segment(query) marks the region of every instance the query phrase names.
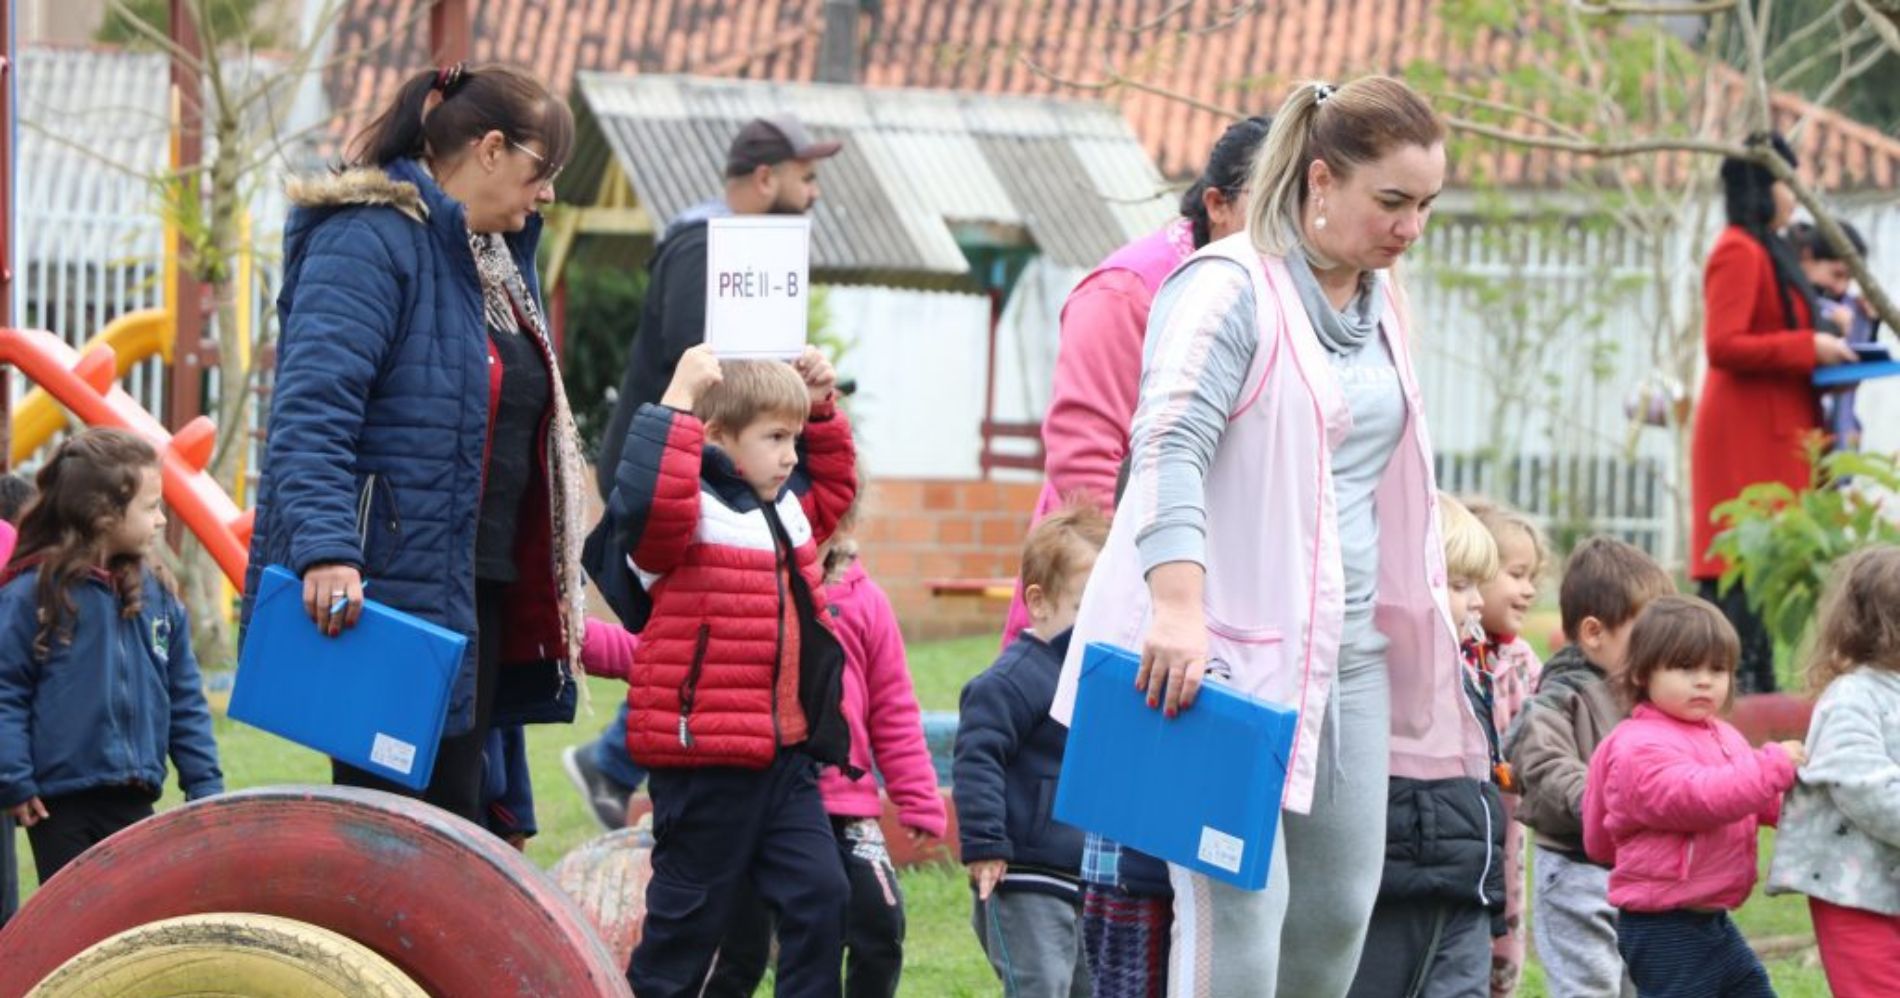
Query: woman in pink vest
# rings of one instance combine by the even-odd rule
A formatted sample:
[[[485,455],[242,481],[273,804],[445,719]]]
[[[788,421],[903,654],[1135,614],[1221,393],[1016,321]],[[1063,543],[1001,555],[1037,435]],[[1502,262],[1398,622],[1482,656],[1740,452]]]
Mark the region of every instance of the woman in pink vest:
[[[1247,229],[1202,249],[1161,286],[1150,315],[1125,493],[1083,601],[1053,714],[1068,722],[1082,650],[1092,640],[1141,649],[1143,696],[1170,715],[1191,707],[1204,676],[1299,711],[1268,888],[1254,893],[1170,866],[1175,898],[1169,977],[1170,995],[1344,996],[1356,969],[1383,863],[1387,776],[1486,778],[1486,742],[1461,692],[1461,666],[1453,626],[1443,609],[1446,575],[1436,524],[1435,485],[1403,296],[1387,272],[1420,236],[1445,177],[1444,123],[1421,98],[1397,81],[1371,76],[1339,88],[1314,82],[1297,87],[1279,111],[1253,170]]]

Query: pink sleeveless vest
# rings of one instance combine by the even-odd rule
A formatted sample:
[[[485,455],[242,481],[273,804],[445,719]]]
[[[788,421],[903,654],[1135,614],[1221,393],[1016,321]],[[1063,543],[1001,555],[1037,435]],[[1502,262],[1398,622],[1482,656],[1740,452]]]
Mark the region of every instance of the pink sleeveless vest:
[[[1282,806],[1304,814],[1312,802],[1321,726],[1343,636],[1344,585],[1331,474],[1331,452],[1351,431],[1351,414],[1282,259],[1257,254],[1245,231],[1208,246],[1196,254],[1230,259],[1247,269],[1253,282],[1260,338],[1245,384],[1206,479],[1208,537],[1205,596],[1209,659],[1226,665],[1239,692],[1295,708],[1300,717]],[[1422,406],[1408,350],[1408,325],[1402,299],[1388,280],[1388,311],[1383,331],[1399,374],[1409,416],[1406,432],[1379,485],[1380,565],[1375,625],[1390,641],[1392,775],[1427,779],[1486,775],[1486,744],[1461,687],[1462,665],[1452,624],[1444,608],[1447,577],[1437,525],[1436,492]],[[1137,462],[1085,595],[1051,715],[1069,723],[1082,650],[1093,640],[1140,650],[1153,611],[1134,540],[1155,500],[1152,469]]]

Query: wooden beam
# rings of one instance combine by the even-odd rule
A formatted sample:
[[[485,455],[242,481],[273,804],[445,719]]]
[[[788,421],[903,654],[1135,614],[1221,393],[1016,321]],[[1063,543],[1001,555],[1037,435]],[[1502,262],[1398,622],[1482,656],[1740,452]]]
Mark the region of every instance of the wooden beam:
[[[472,52],[472,18],[468,0],[432,0],[429,27],[429,48],[435,65],[442,67],[469,60]]]

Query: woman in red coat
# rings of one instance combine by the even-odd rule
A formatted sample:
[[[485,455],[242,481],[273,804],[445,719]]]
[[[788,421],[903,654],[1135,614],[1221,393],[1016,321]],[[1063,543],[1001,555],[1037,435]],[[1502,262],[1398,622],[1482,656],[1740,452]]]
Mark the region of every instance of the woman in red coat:
[[[1810,470],[1803,446],[1805,436],[1819,428],[1818,396],[1811,383],[1814,367],[1851,361],[1855,355],[1839,336],[1815,330],[1816,298],[1791,246],[1778,233],[1790,220],[1795,198],[1766,168],[1748,160],[1726,159],[1720,167],[1729,226],[1719,235],[1705,270],[1705,349],[1709,366],[1695,413],[1691,451],[1693,520],[1690,576],[1699,583],[1701,595],[1721,608],[1743,639],[1743,655],[1737,677],[1742,692],[1774,690],[1773,647],[1758,615],[1749,610],[1741,584],[1719,596],[1716,583],[1726,566],[1708,552],[1719,526],[1711,520],[1713,507],[1734,498],[1750,484],[1778,480],[1797,490],[1809,484]],[[1787,143],[1778,134],[1765,139],[1792,166],[1797,161]]]

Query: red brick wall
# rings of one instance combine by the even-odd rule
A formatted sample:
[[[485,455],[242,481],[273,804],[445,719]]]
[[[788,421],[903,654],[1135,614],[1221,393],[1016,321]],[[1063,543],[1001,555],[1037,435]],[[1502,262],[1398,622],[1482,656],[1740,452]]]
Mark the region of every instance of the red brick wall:
[[[908,640],[928,640],[985,633],[1000,633],[1007,610],[1006,602],[971,596],[932,596],[927,581],[945,578],[1013,578],[1017,571],[1022,541],[1041,488],[1040,482],[990,482],[967,480],[873,479],[858,538],[865,569],[889,594]]]

